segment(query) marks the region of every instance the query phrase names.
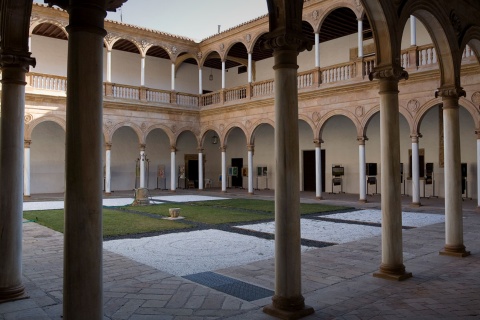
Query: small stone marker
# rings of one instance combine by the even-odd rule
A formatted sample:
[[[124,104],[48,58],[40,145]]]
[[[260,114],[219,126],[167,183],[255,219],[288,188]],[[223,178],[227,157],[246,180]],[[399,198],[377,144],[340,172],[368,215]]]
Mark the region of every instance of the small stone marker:
[[[139,189],[135,189],[135,199],[132,205],[137,206],[148,205],[150,204],[148,190],[147,188],[137,188]]]
[[[179,208],[169,208],[169,213],[171,218],[178,218],[180,214],[181,209]]]

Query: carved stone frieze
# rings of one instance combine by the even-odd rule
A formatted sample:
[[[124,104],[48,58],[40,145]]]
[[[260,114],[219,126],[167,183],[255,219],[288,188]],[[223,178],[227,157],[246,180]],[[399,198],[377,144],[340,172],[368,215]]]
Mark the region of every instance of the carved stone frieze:
[[[250,33],[246,35],[245,38],[247,43],[249,43],[251,41],[252,37]]]

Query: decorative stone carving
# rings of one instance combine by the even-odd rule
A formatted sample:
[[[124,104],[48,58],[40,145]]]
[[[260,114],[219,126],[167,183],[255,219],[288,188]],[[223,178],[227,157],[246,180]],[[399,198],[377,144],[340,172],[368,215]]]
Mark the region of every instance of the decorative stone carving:
[[[357,106],[355,110],[355,113],[357,117],[362,117],[364,114],[364,107],[362,106]]]
[[[109,43],[116,37],[111,33],[107,33],[107,35],[105,36],[105,40],[108,44]]]
[[[223,51],[225,50],[225,46],[224,43],[221,43],[220,46],[220,51],[224,52]]]
[[[225,125],[224,124],[220,124],[219,128],[221,132],[223,132],[225,128]]]
[[[147,129],[147,125],[144,121],[141,125],[142,132],[143,131],[145,131]]]
[[[24,120],[25,124],[27,124],[33,120],[33,115],[29,113],[27,113],[26,115],[25,113]]]
[[[480,108],[480,92],[476,91],[478,92],[476,92],[472,95],[471,100],[476,106]]]
[[[314,112],[312,115],[312,117],[313,121],[317,123],[319,122],[321,117],[319,113],[318,112]]]
[[[435,92],[435,97],[450,98],[457,98],[464,97],[466,96],[466,92],[460,87],[450,87],[448,88],[439,88],[438,91]]]
[[[250,120],[248,120],[245,122],[245,126],[248,128],[250,128],[252,124]]]
[[[177,127],[174,123],[174,126],[173,124],[171,128],[172,132],[176,133],[175,132],[177,131]]]
[[[174,55],[175,54],[177,53],[177,47],[176,46],[172,46],[171,51]]]
[[[455,32],[457,36],[457,37],[461,34],[463,27],[462,28],[462,23],[460,19],[456,14],[454,10],[452,10],[450,14],[450,20]]]
[[[246,38],[247,43],[249,43],[251,40],[251,34],[247,34],[245,38]]]
[[[197,58],[200,59],[201,59],[203,55],[202,52],[198,52],[197,54]]]
[[[408,103],[407,106],[408,110],[412,112],[416,112],[420,106],[420,105],[419,101],[415,99],[411,99]]]
[[[374,72],[373,70],[369,75],[370,82],[374,79],[398,80],[397,81],[404,79],[407,80],[408,78],[408,73],[401,66],[397,65],[393,66],[389,66],[382,68],[374,68]]]
[[[140,41],[140,45],[143,51],[144,49],[145,51],[146,47],[150,44],[149,43],[147,40],[143,39]]]
[[[318,10],[314,10],[312,13],[313,20],[318,20],[319,14]]]
[[[110,120],[109,120],[105,122],[105,126],[109,131],[110,129],[113,125],[113,122]]]

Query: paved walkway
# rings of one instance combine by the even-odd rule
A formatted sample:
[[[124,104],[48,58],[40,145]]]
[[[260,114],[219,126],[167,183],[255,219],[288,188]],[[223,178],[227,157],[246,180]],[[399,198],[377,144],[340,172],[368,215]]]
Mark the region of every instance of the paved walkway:
[[[380,236],[328,247],[310,250],[302,255],[303,293],[307,303],[315,308],[316,313],[306,319],[463,319],[480,318],[480,214],[476,212],[476,201],[469,200],[464,202],[464,219],[465,245],[473,254],[466,258],[456,258],[437,255],[444,243],[444,227],[442,223],[412,229],[404,230],[404,259],[407,270],[413,273],[413,278],[403,282],[394,282],[371,277],[380,264]],[[271,297],[250,301],[243,300],[185,279],[155,269],[110,252],[104,251],[104,285],[105,319],[250,319],[273,319],[261,312],[261,308],[271,301]],[[62,283],[63,235],[33,223],[24,223],[24,282],[30,295],[29,299],[0,304],[0,319],[61,319],[62,309]],[[235,279],[245,283],[272,290],[274,281],[273,258],[241,266],[215,270],[215,274]],[[357,204],[355,195],[326,195],[323,202],[373,208],[379,208],[379,196],[369,197],[370,202],[365,205]],[[443,213],[443,199],[421,199],[426,206],[412,209],[408,206],[411,199],[404,197],[404,210]],[[32,200],[59,200],[62,195],[36,195]],[[254,198],[272,198],[273,192],[261,190]],[[231,190],[227,195],[231,197],[247,196],[243,190]],[[302,201],[316,201],[311,193],[302,193]],[[226,195],[213,190],[202,193],[208,195]],[[116,193],[116,196],[124,196],[129,193]],[[180,194],[188,191],[178,190]]]

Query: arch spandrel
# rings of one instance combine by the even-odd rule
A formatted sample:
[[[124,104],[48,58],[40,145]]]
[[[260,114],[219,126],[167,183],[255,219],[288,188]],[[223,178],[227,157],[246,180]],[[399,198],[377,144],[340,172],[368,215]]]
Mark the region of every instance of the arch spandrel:
[[[434,98],[428,101],[419,108],[417,114],[415,115],[413,128],[412,133],[416,133],[415,134],[420,132],[420,129],[421,123],[427,112],[432,108],[443,103],[441,98]]]
[[[474,52],[477,59],[477,63],[480,63],[480,26],[472,26],[467,29],[467,30],[465,34],[462,39],[461,45],[460,46],[460,50],[463,52],[466,48],[467,45],[471,47]]]
[[[36,126],[37,126],[42,123],[47,122],[53,122],[57,124],[66,132],[66,121],[60,117],[54,116],[48,115],[50,116],[44,116],[33,120],[27,124],[25,124],[24,135],[25,135],[24,139],[27,140],[31,140],[32,136],[32,133]]]

